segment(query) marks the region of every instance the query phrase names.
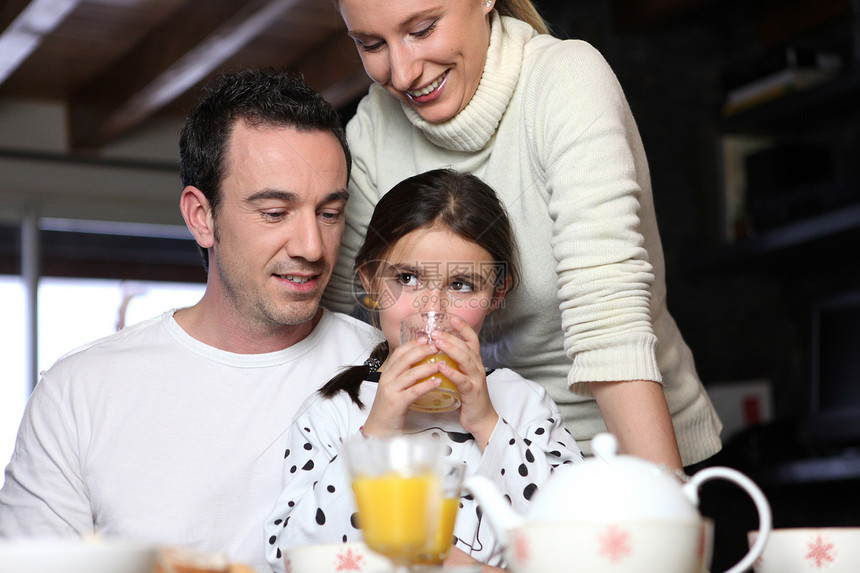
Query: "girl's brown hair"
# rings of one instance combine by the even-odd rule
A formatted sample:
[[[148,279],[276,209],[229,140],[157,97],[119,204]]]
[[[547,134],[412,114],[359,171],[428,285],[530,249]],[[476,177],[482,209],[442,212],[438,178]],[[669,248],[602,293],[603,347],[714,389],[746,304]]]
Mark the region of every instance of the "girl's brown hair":
[[[478,245],[489,253],[494,263],[494,288],[503,294],[516,286],[519,281],[519,267],[515,237],[507,212],[493,189],[476,176],[449,169],[436,169],[402,180],[380,199],[370,220],[363,245],[357,254],[354,268],[372,283],[381,266],[399,240],[415,230],[433,228],[441,228]],[[357,405],[364,407],[357,396],[360,386],[375,364],[380,364],[388,355],[388,343],[383,341],[373,352],[369,360],[363,365],[348,368],[336,376],[320,389],[320,395],[331,397],[341,391],[346,391]]]

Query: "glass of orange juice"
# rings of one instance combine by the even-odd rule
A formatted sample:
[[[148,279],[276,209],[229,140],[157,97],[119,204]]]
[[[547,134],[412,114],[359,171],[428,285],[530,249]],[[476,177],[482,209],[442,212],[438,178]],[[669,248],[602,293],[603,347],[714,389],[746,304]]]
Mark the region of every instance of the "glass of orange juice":
[[[428,343],[432,343],[434,331],[442,331],[456,334],[450,322],[450,317],[447,313],[438,311],[427,311],[413,313],[405,316],[401,322],[400,340],[401,344],[419,338],[427,339]],[[410,407],[413,410],[424,412],[446,412],[454,410],[460,407],[461,402],[459,390],[454,383],[441,373],[437,373],[418,382],[436,378],[441,381],[440,386],[416,400]],[[458,366],[452,359],[441,351],[415,364],[416,366],[424,363],[441,361],[458,370]]]
[[[369,548],[386,556],[404,572],[420,562],[420,555],[435,533],[442,496],[442,478],[443,442],[426,435],[398,435],[385,437],[358,437],[348,441],[344,450],[350,472],[358,513],[358,518],[365,542]]]
[[[441,564],[450,552],[453,542],[455,524],[460,502],[460,495],[466,468],[465,463],[446,463],[443,467],[443,472],[441,478],[441,497],[435,529],[424,549],[419,554],[419,560],[420,564],[435,565]]]

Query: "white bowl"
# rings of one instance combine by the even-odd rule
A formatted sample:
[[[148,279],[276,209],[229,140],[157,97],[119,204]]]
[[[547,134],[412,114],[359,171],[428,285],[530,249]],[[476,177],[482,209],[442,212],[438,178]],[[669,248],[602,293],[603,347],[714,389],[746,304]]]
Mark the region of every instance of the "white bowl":
[[[0,539],[0,573],[152,573],[158,561],[158,548],[154,545],[114,540],[85,541],[78,539],[29,539]]]
[[[820,571],[830,573],[860,573],[860,527],[827,527],[825,528],[785,528],[772,530],[761,557],[757,560],[754,569],[758,573],[790,573]],[[748,537],[750,545],[754,542],[757,532],[749,532]]]
[[[337,573],[347,571],[354,573],[388,573],[394,570],[393,564],[385,557],[369,549],[364,543],[358,542],[324,544],[292,547],[285,551],[283,557],[286,573]]]

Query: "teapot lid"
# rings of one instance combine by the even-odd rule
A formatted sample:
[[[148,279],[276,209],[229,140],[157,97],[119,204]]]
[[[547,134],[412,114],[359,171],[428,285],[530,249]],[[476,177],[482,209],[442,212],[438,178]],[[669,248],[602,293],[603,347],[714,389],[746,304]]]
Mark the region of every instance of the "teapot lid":
[[[615,522],[653,520],[696,520],[700,518],[695,502],[686,494],[679,479],[668,469],[634,456],[618,454],[618,441],[612,434],[604,433],[595,436],[591,443],[594,456],[583,461],[558,468],[544,486],[534,494],[529,510],[528,520],[559,522]]]

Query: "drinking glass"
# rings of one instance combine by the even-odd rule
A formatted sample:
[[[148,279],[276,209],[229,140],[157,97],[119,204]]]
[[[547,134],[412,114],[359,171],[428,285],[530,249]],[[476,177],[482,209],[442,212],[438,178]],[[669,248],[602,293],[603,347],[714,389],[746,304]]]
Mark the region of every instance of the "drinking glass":
[[[427,565],[440,565],[449,554],[453,541],[453,534],[460,502],[460,495],[466,468],[465,463],[446,463],[443,467],[443,473],[441,477],[441,497],[435,529],[425,547],[419,554],[419,563]]]
[[[428,343],[433,343],[433,331],[443,331],[457,335],[450,323],[450,317],[447,313],[436,311],[426,311],[409,314],[401,320],[400,340],[401,344],[420,338],[427,339]],[[439,387],[421,397],[411,405],[410,409],[422,412],[447,412],[459,408],[461,404],[460,394],[456,385],[439,372],[419,381],[419,383],[431,379],[438,379],[442,382]],[[443,352],[439,352],[419,362],[415,366],[431,362],[444,362],[453,368],[459,370],[458,365]]]
[[[346,443],[344,451],[350,472],[358,513],[358,518],[365,542],[371,549],[386,556],[398,567],[398,571],[407,572],[420,560],[419,555],[427,546],[436,529],[442,495],[443,442],[427,435],[397,435],[385,437],[356,437]]]

